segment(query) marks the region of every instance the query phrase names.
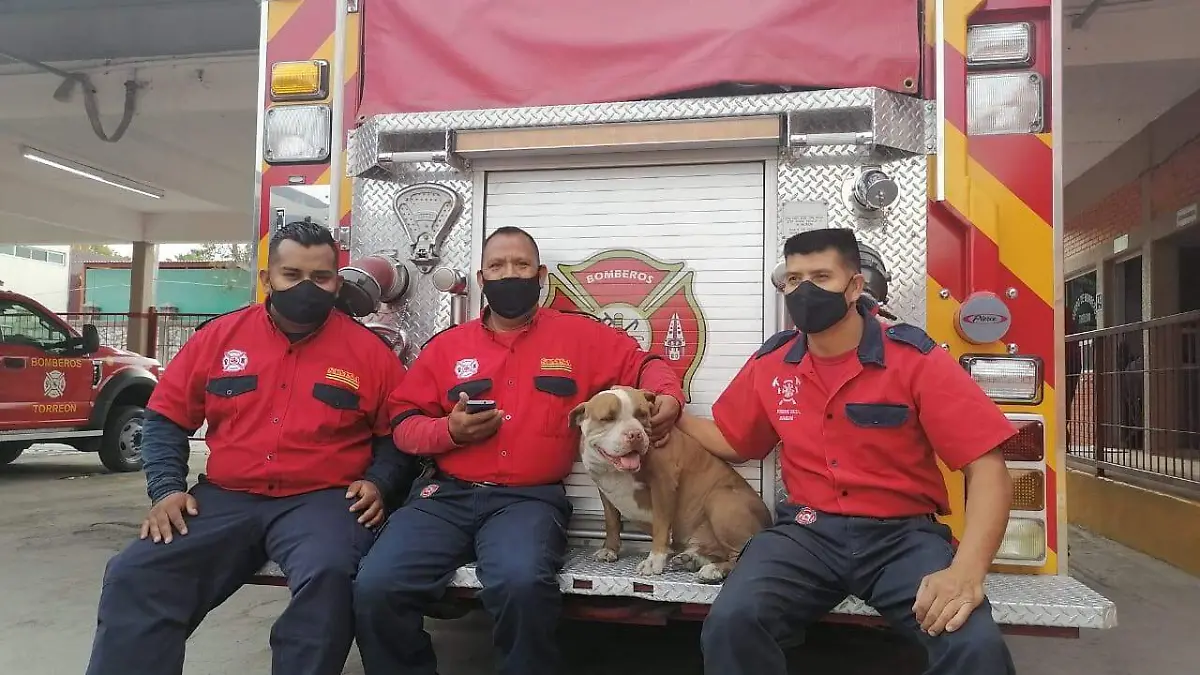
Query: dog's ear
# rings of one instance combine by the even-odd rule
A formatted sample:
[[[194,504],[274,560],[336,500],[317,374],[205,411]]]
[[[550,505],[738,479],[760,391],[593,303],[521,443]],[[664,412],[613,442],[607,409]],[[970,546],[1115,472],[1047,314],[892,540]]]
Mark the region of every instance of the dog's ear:
[[[569,414],[568,420],[571,427],[576,427],[580,426],[586,409],[586,402],[577,405]]]
[[[642,394],[649,403],[654,403],[657,397],[657,393],[647,390],[640,390]]]

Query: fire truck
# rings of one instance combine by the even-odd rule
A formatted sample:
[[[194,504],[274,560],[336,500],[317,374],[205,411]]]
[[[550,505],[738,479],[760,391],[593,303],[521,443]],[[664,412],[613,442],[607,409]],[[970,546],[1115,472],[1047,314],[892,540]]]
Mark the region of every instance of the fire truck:
[[[436,332],[479,316],[482,294],[472,280],[488,232],[512,224],[533,234],[550,271],[543,306],[587,312],[629,334],[676,367],[693,413],[704,416],[740,366],[768,336],[789,327],[779,291],[783,241],[799,231],[829,226],[852,227],[863,243],[869,290],[886,315],[922,327],[954,356],[1021,431],[1003,449],[1014,483],[1011,517],[987,589],[997,621],[1009,632],[1062,636],[1116,625],[1115,605],[1068,574],[1062,387],[1061,6],[1050,0],[734,0],[562,2],[531,0],[444,0],[434,3],[369,0],[267,0],[262,3],[262,94],[259,132],[258,261],[265,266],[267,242],[277,225],[306,217],[332,229],[343,253],[344,308],[386,336],[407,363]],[[560,577],[568,616],[648,624],[703,617],[722,587],[697,583],[684,572],[641,578],[633,570],[637,555],[602,564],[590,555],[602,536],[602,508],[595,489],[579,464],[566,483],[575,506],[569,559]],[[769,505],[786,498],[775,455],[737,468]],[[468,606],[481,583],[470,564],[455,573],[442,613]],[[859,599],[848,596],[828,619],[877,624],[878,613]],[[964,485],[961,475],[945,471],[955,512],[943,520],[961,535]],[[256,582],[282,584],[279,567],[267,565]],[[629,531],[628,547],[644,546],[648,536]]]
[[[97,452],[103,466],[114,472],[134,472],[142,469],[140,448],[144,409],[156,386],[163,367],[157,360],[115,347],[102,345],[97,327],[87,322],[77,329],[31,297],[0,289],[0,467],[13,462],[36,443],[64,444],[83,452]]]

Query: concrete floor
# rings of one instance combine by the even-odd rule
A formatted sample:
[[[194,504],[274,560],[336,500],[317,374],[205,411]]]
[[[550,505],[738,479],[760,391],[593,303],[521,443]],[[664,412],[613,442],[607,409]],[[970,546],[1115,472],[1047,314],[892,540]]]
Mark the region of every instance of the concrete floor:
[[[95,456],[49,450],[31,452],[0,472],[0,672],[27,675],[77,675],[83,672],[88,657],[102,572],[107,559],[133,537],[146,509],[143,476],[106,474]],[[1200,621],[1200,580],[1123,547],[1079,531],[1071,531],[1071,564],[1074,574],[1117,602],[1120,626],[1112,631],[1087,633],[1079,640],[1009,638],[1021,675],[1191,675],[1200,671],[1200,643],[1195,634]],[[661,629],[567,622],[561,633],[570,675],[622,672],[628,675],[698,675],[697,626],[690,623]],[[265,674],[269,672],[268,634],[271,623],[287,602],[283,589],[246,587],[210,616],[191,641],[186,675]],[[888,636],[866,629],[819,627],[793,656],[794,672],[837,672],[850,675],[884,672],[898,674],[898,661],[916,657]],[[487,616],[475,615],[453,622],[430,622],[444,675],[481,675],[494,672]],[[357,655],[351,653],[344,675],[362,675]]]

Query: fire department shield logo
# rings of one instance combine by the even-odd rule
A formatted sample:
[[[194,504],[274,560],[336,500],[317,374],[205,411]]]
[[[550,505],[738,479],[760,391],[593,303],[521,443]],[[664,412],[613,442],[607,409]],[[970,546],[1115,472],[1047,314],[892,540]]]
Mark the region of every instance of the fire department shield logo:
[[[456,362],[455,367],[455,374],[458,379],[465,379],[473,376],[479,372],[479,364],[477,359],[471,358],[465,358]]]
[[[223,372],[241,372],[248,366],[248,355],[243,351],[234,349],[226,351],[222,358],[222,368]]]
[[[684,262],[665,262],[640,251],[625,249],[613,249],[600,252],[577,264],[559,263],[550,276],[544,306],[560,310],[584,312],[593,315],[606,324],[624,330],[646,351],[663,357],[682,379],[684,395],[691,399],[690,384],[703,358],[706,341],[706,322],[693,291],[694,271],[686,270]]]
[[[64,395],[66,387],[66,379],[64,373],[58,370],[54,370],[46,373],[43,384],[44,390],[44,394],[47,398],[56,399]]]

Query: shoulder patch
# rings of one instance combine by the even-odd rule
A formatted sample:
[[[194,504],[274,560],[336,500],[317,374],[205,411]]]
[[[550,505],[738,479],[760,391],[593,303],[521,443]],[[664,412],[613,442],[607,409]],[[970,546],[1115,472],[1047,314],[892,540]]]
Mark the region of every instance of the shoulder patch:
[[[753,358],[758,359],[777,350],[789,342],[800,333],[796,330],[789,329],[780,332],[767,339],[760,348],[754,353]]]
[[[243,307],[232,310],[228,312],[211,317],[203,321],[194,328],[192,332],[200,331],[211,323],[228,316],[242,312],[257,306],[254,302]]]
[[[557,310],[559,313],[567,315],[574,315],[588,318],[594,321],[601,321],[594,315],[586,312],[575,310]]]
[[[922,329],[914,325],[901,323],[885,328],[884,333],[889,339],[915,348],[924,354],[930,353],[938,344]]]
[[[423,343],[420,347],[421,350],[423,350],[432,342],[437,338],[442,335],[458,327],[457,325],[453,325],[435,333]]]

